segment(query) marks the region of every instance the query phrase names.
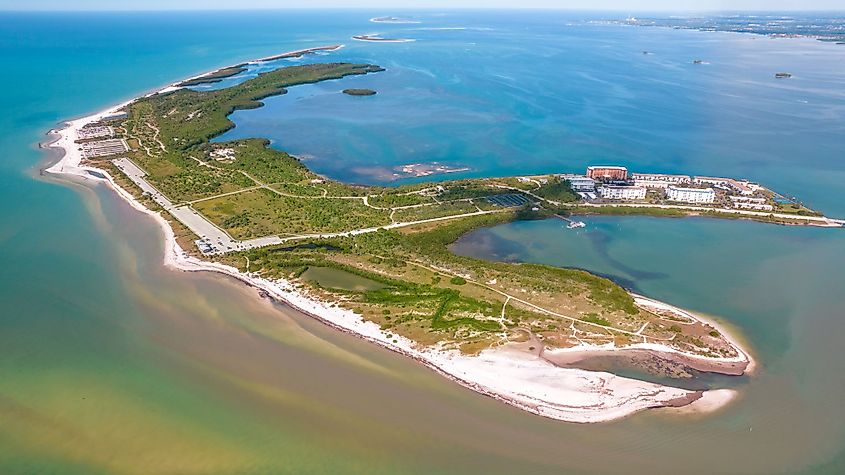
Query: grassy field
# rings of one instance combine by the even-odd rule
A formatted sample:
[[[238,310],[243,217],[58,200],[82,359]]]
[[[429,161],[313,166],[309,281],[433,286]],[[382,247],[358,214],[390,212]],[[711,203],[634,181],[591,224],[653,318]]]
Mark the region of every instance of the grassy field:
[[[374,209],[363,205],[362,200],[314,197],[302,198],[280,195],[264,188],[195,203],[194,208],[236,238],[243,239],[276,234],[281,235],[291,235],[313,233],[330,233],[385,225],[390,223],[387,211]]]
[[[555,177],[549,179],[547,183],[543,184],[535,190],[531,191],[536,195],[552,201],[565,202],[571,202],[576,201],[578,197],[569,186],[566,182]]]
[[[540,265],[491,262],[455,255],[448,251],[448,244],[470,230],[513,220],[519,213],[512,212],[461,219],[438,225],[321,240],[323,247],[303,246],[282,251],[272,248],[250,250],[232,262],[245,262],[248,256],[253,271],[258,268],[265,275],[297,280],[303,266],[333,267],[384,285],[375,291],[354,292],[320,286],[308,281],[301,282],[318,296],[338,302],[389,331],[422,343],[451,346],[470,353],[509,341],[519,341],[526,334],[538,336],[548,345],[562,348],[583,342],[628,344],[644,340],[633,334],[645,326],[644,337],[658,340],[669,340],[689,351],[701,346],[700,354],[722,355],[729,351],[720,338],[709,333],[714,329],[701,325],[685,325],[680,335],[674,331],[675,322],[638,308],[629,294],[611,281],[582,271]]]
[[[455,215],[477,212],[478,208],[471,203],[466,201],[454,202],[435,204],[428,206],[409,208],[398,210],[394,213],[393,218],[396,222],[409,222]]]

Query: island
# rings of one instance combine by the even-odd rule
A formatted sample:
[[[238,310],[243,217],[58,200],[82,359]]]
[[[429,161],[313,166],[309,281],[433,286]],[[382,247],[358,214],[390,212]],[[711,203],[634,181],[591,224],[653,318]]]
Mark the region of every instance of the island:
[[[369,96],[376,95],[377,91],[371,89],[353,88],[343,89],[342,93],[353,96]]]
[[[375,17],[370,19],[369,21],[375,23],[380,23],[403,24],[417,24],[421,22],[410,18],[391,16],[382,16],[380,17]]]
[[[456,173],[469,171],[470,167],[458,167],[437,163],[439,162],[431,162],[429,163],[419,163],[407,164],[393,167],[391,175],[391,179],[395,180],[399,179],[417,177],[423,177],[441,174]]]
[[[352,39],[359,41],[375,42],[386,43],[395,43],[412,42],[416,40],[409,38],[385,38],[377,34],[366,34],[364,35],[356,35],[352,36]]]
[[[748,351],[718,322],[626,290],[612,281],[581,270],[534,264],[493,262],[455,255],[448,246],[470,230],[520,219],[571,218],[574,214],[591,212],[711,216],[803,225],[840,226],[844,223],[811,211],[805,214],[724,208],[718,204],[622,203],[624,193],[618,191],[630,177],[618,167],[593,167],[585,177],[561,175],[467,179],[393,186],[355,186],[318,176],[292,155],[269,147],[269,141],[259,138],[217,142],[211,140],[234,126],[228,117],[233,111],[261,107],[262,100],[298,85],[378,73],[384,69],[372,64],[320,63],[277,68],[224,89],[195,91],[179,83],[93,115],[68,122],[51,146],[64,150],[64,156],[47,171],[92,183],[105,183],[139,210],[156,218],[165,234],[165,264],[186,271],[211,271],[227,274],[332,326],[412,358],[463,386],[538,415],[571,422],[601,422],[623,417],[647,408],[686,406],[717,407],[736,395],[732,389],[695,391],[570,367],[574,355],[586,352],[641,352],[694,369],[734,375],[752,371],[754,362]],[[581,178],[591,179],[593,192],[583,191]],[[612,190],[606,197],[593,196],[598,188]]]

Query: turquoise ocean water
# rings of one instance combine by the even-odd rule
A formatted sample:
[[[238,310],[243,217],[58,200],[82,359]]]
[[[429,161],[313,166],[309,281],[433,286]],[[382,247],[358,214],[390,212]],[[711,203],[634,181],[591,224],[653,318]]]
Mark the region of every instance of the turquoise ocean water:
[[[583,13],[420,12],[420,24],[372,24],[367,19],[386,12],[329,12],[61,14],[0,14],[0,92],[4,111],[0,120],[0,473],[659,473],[841,473],[845,468],[845,358],[841,357],[845,332],[845,234],[841,231],[704,219],[588,218],[584,231],[564,230],[557,221],[521,222],[473,233],[455,245],[458,252],[484,257],[580,267],[607,275],[646,294],[724,319],[737,329],[762,364],[758,374],[741,384],[742,397],[725,411],[706,417],[681,418],[654,411],[608,425],[582,426],[542,420],[459,388],[408,360],[337,333],[285,309],[271,307],[245,288],[218,276],[177,274],[162,268],[160,238],[156,227],[103,190],[40,179],[37,166],[48,158],[36,145],[59,120],[87,114],[175,80],[228,64],[310,46],[345,43],[345,49],[307,61],[365,60],[388,68],[384,73],[291,89],[288,95],[268,99],[264,108],[236,113],[229,137],[266,136],[278,147],[304,157],[317,172],[349,181],[384,183],[384,170],[406,163],[434,161],[472,169],[463,176],[576,171],[591,163],[615,163],[646,171],[738,176],[756,180],[836,217],[845,217],[845,47],[808,40],[775,40],[758,36],[595,24]],[[354,42],[351,35],[376,32],[417,42],[389,44]],[[371,87],[380,93],[366,99],[339,93],[345,87]],[[790,81],[774,81],[777,71],[794,73]]]

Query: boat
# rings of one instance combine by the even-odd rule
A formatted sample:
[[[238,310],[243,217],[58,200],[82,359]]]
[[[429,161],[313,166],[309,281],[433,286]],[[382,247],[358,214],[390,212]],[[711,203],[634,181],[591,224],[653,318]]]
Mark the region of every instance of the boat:
[[[567,229],[571,229],[582,228],[586,226],[587,225],[583,222],[579,221],[570,221],[568,225],[567,224]]]
[[[793,74],[784,72],[780,72],[775,74],[775,78],[781,79],[786,78],[791,78]]]

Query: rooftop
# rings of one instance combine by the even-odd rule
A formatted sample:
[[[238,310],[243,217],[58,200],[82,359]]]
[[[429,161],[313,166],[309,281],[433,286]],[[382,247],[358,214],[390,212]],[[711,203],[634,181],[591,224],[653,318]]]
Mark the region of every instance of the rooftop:
[[[619,166],[588,166],[587,168],[588,170],[595,169],[606,169],[623,170],[627,171],[627,167]]]

